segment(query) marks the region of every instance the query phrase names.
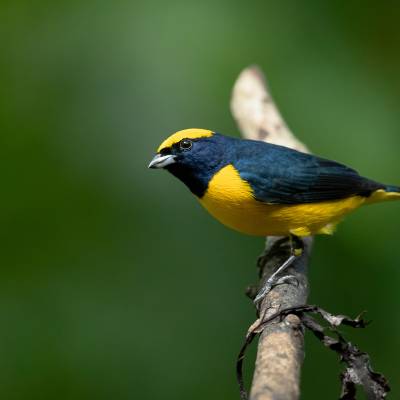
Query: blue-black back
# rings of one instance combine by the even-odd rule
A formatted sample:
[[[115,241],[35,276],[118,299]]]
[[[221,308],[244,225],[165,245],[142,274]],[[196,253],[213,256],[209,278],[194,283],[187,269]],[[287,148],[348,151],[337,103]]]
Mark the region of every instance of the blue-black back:
[[[368,196],[376,190],[386,186],[360,176],[356,171],[339,163],[296,151],[288,148],[259,141],[245,140],[214,134],[213,136],[194,140],[192,151],[185,153],[177,153],[179,163],[171,165],[168,169],[188,186],[191,191],[199,197],[203,196],[213,175],[226,165],[231,164],[237,169],[241,177],[251,185],[256,199],[262,202],[273,204],[292,204],[311,203],[345,198],[354,195]]]
[[[258,200],[273,204],[292,204],[311,203],[345,198],[354,195],[368,196],[374,191],[385,186],[362,177],[354,170],[339,163],[280,146],[258,141],[238,140],[235,145],[236,153],[233,163],[243,179],[250,183]]]

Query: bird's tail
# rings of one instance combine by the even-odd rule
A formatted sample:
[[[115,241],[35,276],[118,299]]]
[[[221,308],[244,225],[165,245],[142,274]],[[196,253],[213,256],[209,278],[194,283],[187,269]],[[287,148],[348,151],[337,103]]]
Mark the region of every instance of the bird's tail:
[[[395,193],[399,194],[400,192],[400,187],[391,185],[387,185],[389,186],[386,186],[385,191],[388,193],[392,193],[397,194]]]
[[[400,200],[400,187],[391,185],[388,185],[381,189],[379,189],[372,193],[368,198],[366,202],[368,204],[374,203],[377,202],[393,200]]]

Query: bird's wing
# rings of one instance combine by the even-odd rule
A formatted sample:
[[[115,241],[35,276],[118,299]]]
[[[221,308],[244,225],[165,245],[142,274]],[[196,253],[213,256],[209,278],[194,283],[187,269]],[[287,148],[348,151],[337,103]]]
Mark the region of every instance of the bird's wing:
[[[259,142],[254,143],[258,145],[250,144],[238,150],[233,164],[239,172],[240,176],[250,184],[257,200],[271,204],[292,204],[311,203],[345,198],[354,195],[362,195],[367,196],[376,190],[382,188],[381,184],[362,177],[354,170],[339,163],[303,153],[283,147]]]

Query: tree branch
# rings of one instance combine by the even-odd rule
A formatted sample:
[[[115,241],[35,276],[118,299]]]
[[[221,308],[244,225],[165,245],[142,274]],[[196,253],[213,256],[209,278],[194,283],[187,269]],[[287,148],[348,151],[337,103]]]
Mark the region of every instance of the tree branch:
[[[294,400],[299,398],[300,391],[299,387],[300,371],[304,356],[304,338],[303,329],[299,318],[295,315],[287,315],[283,320],[272,323],[263,329],[259,340],[256,364],[250,396],[251,400],[273,400],[277,399]],[[268,90],[262,72],[255,66],[246,69],[241,73],[234,85],[231,102],[232,113],[238,124],[244,137],[250,139],[262,140],[272,143],[282,145],[306,152],[306,146],[297,140],[282,118]],[[276,287],[268,294],[259,306],[259,319],[249,328],[249,334],[252,335],[252,328],[281,309],[306,304],[308,291],[307,266],[312,243],[312,239],[308,238],[305,242],[305,250],[303,255],[288,269],[287,273],[296,277],[299,285],[283,284]],[[259,258],[260,278],[260,287],[273,271],[287,259],[289,254],[289,247],[285,238],[268,238],[264,254]],[[258,289],[250,288],[248,293],[253,298]]]
[[[237,374],[242,400],[248,399],[243,383],[242,366],[246,349],[256,336],[260,335],[255,368],[249,400],[297,400],[300,396],[300,373],[304,355],[304,330],[308,329],[328,348],[336,352],[347,366],[341,377],[342,387],[341,400],[356,400],[356,385],[362,385],[369,400],[384,400],[390,389],[388,382],[384,376],[372,370],[368,354],[363,352],[345,339],[337,329],[341,325],[347,325],[356,328],[364,328],[367,324],[360,318],[352,319],[342,315],[333,315],[316,306],[306,305],[308,290],[307,267],[312,246],[312,238],[303,239],[305,247],[303,255],[286,271],[297,279],[298,285],[284,283],[272,289],[258,307],[258,318],[250,327],[247,333],[245,342],[239,354],[237,364]],[[261,140],[307,152],[306,146],[297,140],[286,125],[272,99],[265,82],[262,72],[256,67],[249,67],[240,74],[234,86],[231,103],[231,110],[245,138]],[[268,278],[290,255],[290,245],[287,238],[269,237],[267,241],[265,250],[258,263],[260,270],[260,284],[248,288],[247,295],[253,299]],[[316,314],[329,324],[329,329],[337,338],[325,334],[326,329],[308,314]]]

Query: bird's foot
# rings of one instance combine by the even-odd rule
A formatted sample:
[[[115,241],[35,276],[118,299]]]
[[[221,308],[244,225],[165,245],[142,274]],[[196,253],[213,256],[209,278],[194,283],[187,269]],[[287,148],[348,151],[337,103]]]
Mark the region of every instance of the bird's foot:
[[[273,288],[282,284],[293,284],[297,286],[299,285],[299,282],[297,278],[293,275],[288,275],[278,278],[276,276],[272,276],[267,280],[265,284],[258,293],[256,297],[255,297],[253,301],[255,305],[258,305]]]
[[[278,275],[290,266],[298,256],[293,254],[292,254],[267,280],[257,295],[254,300],[254,304],[259,304],[272,289],[272,288],[276,286],[285,283],[289,283],[287,282],[294,279],[298,280],[292,275],[286,276],[279,278],[278,279]]]
[[[286,261],[269,277],[258,293],[254,299],[254,304],[257,306],[274,287],[286,283],[293,283],[294,280],[297,287],[299,282],[294,275],[289,275],[278,277],[281,273],[289,267],[297,258],[301,257],[304,251],[304,242],[298,237],[294,235],[290,235],[289,239],[290,247],[290,255]],[[264,262],[267,254],[263,254],[259,259],[259,267],[261,266],[261,262]]]
[[[275,285],[270,283],[267,281],[265,285],[263,286],[254,299],[253,302],[256,306],[262,301],[265,297],[272,289],[276,284]]]

